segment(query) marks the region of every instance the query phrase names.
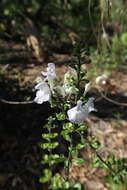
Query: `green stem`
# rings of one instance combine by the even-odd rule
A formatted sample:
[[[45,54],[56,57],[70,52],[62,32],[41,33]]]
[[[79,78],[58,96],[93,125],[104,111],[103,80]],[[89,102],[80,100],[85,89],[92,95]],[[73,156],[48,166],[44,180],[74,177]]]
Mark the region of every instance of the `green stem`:
[[[48,131],[48,133],[51,134],[51,128],[49,126]],[[47,150],[49,151],[49,155],[53,154],[52,153],[52,149]],[[50,164],[49,162],[49,165],[52,172],[52,166]],[[49,139],[49,143],[51,143],[51,139]]]
[[[119,172],[117,172],[104,160],[102,158],[93,147],[88,139],[87,140],[86,138],[87,142],[92,150],[103,164],[115,175],[118,173]],[[81,138],[83,137],[82,134],[78,131],[76,131],[80,134]]]
[[[111,172],[116,175],[116,173],[110,165],[105,162],[107,161],[104,161],[100,155],[95,151],[96,154],[99,159]]]
[[[77,81],[76,88],[79,89],[80,87],[80,78],[81,68],[81,64],[80,55],[78,55],[77,59],[78,57],[77,71]],[[76,96],[75,99],[75,103],[76,103],[80,96],[80,91],[79,91]]]
[[[93,147],[89,141],[87,139],[87,141],[89,145],[92,150],[103,164],[115,175],[116,175],[116,171],[104,160],[103,159],[97,152]]]
[[[72,142],[72,134],[71,136],[70,148],[69,152],[68,157],[67,161],[68,159],[68,164],[66,170],[67,181],[69,178],[69,172],[72,160],[72,153],[71,155],[73,145]]]
[[[80,54],[78,57],[78,61],[77,74],[77,87],[79,90],[80,81],[80,77],[81,65]]]

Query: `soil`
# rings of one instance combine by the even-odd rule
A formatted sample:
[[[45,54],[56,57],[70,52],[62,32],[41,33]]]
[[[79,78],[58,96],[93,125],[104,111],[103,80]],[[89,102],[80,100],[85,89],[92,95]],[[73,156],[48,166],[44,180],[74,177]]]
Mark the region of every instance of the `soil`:
[[[43,152],[39,145],[41,141],[41,135],[43,132],[43,125],[45,124],[47,117],[53,113],[48,103],[45,103],[41,105],[31,104],[18,105],[0,102],[0,190],[38,190],[47,189],[39,182],[39,178],[42,174],[43,166],[42,168],[41,159]],[[19,101],[33,100],[35,94],[34,90],[35,80],[40,75],[42,70],[45,70],[47,63],[39,63],[32,57],[22,44],[5,43],[7,42],[1,40],[1,49],[0,53],[1,57],[0,68],[1,73],[0,86],[1,91],[0,97],[10,101]],[[99,149],[99,153],[104,159],[110,153],[114,153],[117,158],[123,157],[127,157],[127,106],[116,105],[102,98],[94,104],[98,111],[97,113],[91,115],[88,121],[88,125],[91,133],[94,134],[101,143],[101,148]],[[91,163],[90,150],[87,146],[81,153],[82,157],[86,160],[84,165],[80,166],[75,163],[73,163],[70,173],[70,178],[75,182],[79,182],[86,185],[85,186],[87,190],[109,190],[112,188],[104,181],[103,177],[105,174],[103,170],[99,169],[91,168]],[[127,103],[127,81],[126,72],[122,70],[114,74],[110,80],[112,85],[115,86],[115,92],[111,90],[107,92],[113,100]],[[48,62],[54,62],[56,65],[56,72],[62,79],[64,74],[68,69],[68,64],[71,59],[69,55],[62,55],[55,53],[49,58]],[[96,99],[99,95],[95,93]]]

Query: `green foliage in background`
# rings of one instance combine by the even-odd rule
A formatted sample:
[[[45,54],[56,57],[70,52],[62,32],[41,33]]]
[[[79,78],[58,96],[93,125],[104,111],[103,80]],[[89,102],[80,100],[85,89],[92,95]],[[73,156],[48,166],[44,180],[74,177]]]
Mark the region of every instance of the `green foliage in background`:
[[[100,11],[99,7],[99,3],[97,0],[93,0],[90,2],[89,0],[83,1],[85,0],[72,0],[68,1],[62,0],[49,0],[45,1],[39,0],[23,0],[22,2],[18,0],[11,1],[9,0],[2,0],[1,2],[0,25],[1,31],[1,35],[6,36],[7,34],[14,35],[22,35],[23,29],[24,21],[27,17],[32,19],[37,26],[43,37],[47,36],[49,39],[51,34],[53,38],[54,39],[63,37],[68,29],[69,29],[76,32],[84,38],[84,42],[86,40],[88,36],[92,34],[92,33],[88,31],[91,30],[91,17],[94,22],[94,24],[95,28],[99,20]],[[12,29],[11,30],[8,28],[12,27]]]

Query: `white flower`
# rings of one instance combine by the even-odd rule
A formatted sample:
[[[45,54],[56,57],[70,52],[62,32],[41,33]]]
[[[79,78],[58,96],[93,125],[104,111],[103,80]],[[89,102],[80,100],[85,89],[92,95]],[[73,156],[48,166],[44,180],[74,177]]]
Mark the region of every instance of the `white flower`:
[[[42,75],[47,77],[46,78],[45,80],[54,80],[52,79],[56,78],[55,65],[54,63],[48,63],[47,72],[42,72]]]
[[[85,121],[88,117],[90,112],[92,111],[96,111],[95,107],[94,109],[94,104],[93,102],[94,98],[90,98],[86,104],[84,105],[82,105],[82,101],[80,100],[77,101],[77,106],[74,107],[67,111],[67,113],[69,121],[73,122],[74,123],[81,123]]]
[[[69,111],[68,109],[67,113],[69,121],[73,122],[74,123],[80,123],[84,122],[87,117],[82,110],[82,101],[78,100],[80,101],[77,101],[77,107],[76,105],[73,109],[72,107]]]
[[[83,93],[84,97],[89,90],[90,90],[92,85],[90,81],[89,84],[88,82],[85,86],[84,95]]]
[[[40,83],[35,86],[35,89],[39,90],[36,92],[36,98],[35,96],[34,102],[36,102],[38,104],[42,104],[42,103],[50,100],[51,98],[51,94],[50,89],[46,82],[42,82]]]

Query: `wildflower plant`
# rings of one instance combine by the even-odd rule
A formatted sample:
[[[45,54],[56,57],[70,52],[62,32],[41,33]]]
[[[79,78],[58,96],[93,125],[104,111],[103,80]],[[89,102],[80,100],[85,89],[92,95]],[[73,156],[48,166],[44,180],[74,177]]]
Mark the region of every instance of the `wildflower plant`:
[[[103,166],[109,169],[113,175],[115,174],[113,168],[105,161],[101,158],[97,151],[100,145],[99,141],[96,141],[95,137],[89,134],[88,131],[87,121],[91,112],[96,112],[97,111],[94,107],[94,97],[87,97],[87,93],[91,87],[91,82],[87,82],[86,74],[82,67],[84,63],[85,58],[82,54],[82,51],[80,47],[77,47],[74,56],[74,62],[70,63],[70,67],[74,72],[71,71],[65,72],[64,81],[58,80],[57,74],[55,70],[55,63],[49,63],[46,72],[42,72],[42,78],[39,82],[35,87],[37,91],[34,101],[39,104],[42,104],[47,101],[50,103],[52,109],[54,110],[52,115],[48,119],[47,123],[44,127],[44,131],[45,131],[42,135],[42,140],[41,147],[45,153],[42,159],[42,163],[45,169],[44,169],[42,177],[40,178],[40,182],[49,184],[49,189],[54,190],[65,190],[83,190],[83,185],[79,183],[74,184],[71,180],[69,175],[71,166],[73,162],[83,165],[85,161],[79,154],[82,149],[86,146],[89,146],[92,150],[94,155],[93,162],[93,167],[99,166]]]

